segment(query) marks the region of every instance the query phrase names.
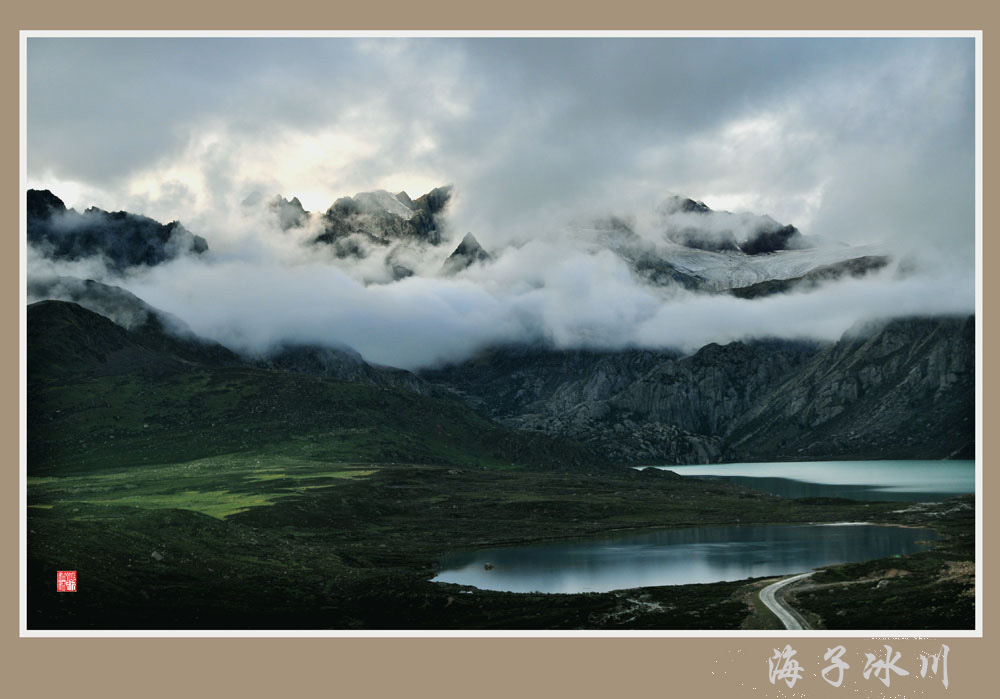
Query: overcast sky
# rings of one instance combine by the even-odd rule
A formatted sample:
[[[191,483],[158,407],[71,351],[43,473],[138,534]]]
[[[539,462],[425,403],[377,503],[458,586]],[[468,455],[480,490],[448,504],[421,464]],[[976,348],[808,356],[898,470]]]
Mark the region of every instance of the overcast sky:
[[[474,232],[488,249],[545,235],[546,230],[582,212],[642,213],[670,191],[704,201],[714,208],[765,213],[812,234],[852,244],[880,241],[901,253],[918,248],[960,273],[971,277],[974,258],[974,44],[972,39],[751,38],[619,38],[149,39],[28,38],[28,186],[51,189],[71,206],[129,210],[163,220],[179,219],[217,250],[246,243],[226,225],[229,212],[251,191],[299,197],[308,210],[324,210],[338,197],[378,188],[418,195],[439,184],[455,184],[452,229]]]

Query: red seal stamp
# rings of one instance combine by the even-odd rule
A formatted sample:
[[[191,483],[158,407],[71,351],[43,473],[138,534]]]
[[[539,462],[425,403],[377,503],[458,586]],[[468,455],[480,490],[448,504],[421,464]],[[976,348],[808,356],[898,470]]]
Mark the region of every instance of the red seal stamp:
[[[57,571],[57,592],[77,592],[77,571]]]

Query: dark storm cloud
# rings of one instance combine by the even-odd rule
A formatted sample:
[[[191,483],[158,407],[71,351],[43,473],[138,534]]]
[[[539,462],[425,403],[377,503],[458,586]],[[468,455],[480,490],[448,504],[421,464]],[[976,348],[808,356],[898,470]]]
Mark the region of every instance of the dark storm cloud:
[[[51,170],[61,177],[78,178],[102,184],[118,182],[134,170],[150,166],[164,156],[178,151],[207,120],[225,118],[245,129],[266,131],[275,128],[313,125],[322,113],[321,92],[313,74],[317,64],[328,68],[333,75],[346,62],[339,57],[350,49],[341,43],[313,44],[315,63],[298,63],[303,47],[281,41],[254,42],[236,39],[146,39],[32,38],[28,40],[29,169],[39,172]],[[313,71],[296,75],[296,69],[308,67]]]
[[[344,158],[330,152],[330,171],[317,172],[332,198],[364,188],[396,173],[421,171],[457,185],[467,198],[469,223],[495,227],[515,209],[529,222],[537,211],[560,211],[671,190],[704,199],[740,195],[784,209],[762,211],[780,218],[811,215],[800,202],[821,185],[833,195],[822,210],[832,224],[816,223],[829,236],[838,234],[856,195],[879,228],[895,228],[875,210],[882,192],[898,208],[897,191],[935,190],[949,201],[963,193],[955,207],[967,208],[973,148],[973,45],[970,39],[694,39],[619,38],[357,39],[94,39],[30,38],[28,44],[29,174],[76,181],[113,193],[125,189],[131,175],[192,155],[185,149],[208,130],[225,134],[211,154],[200,153],[212,202],[250,179],[249,151],[281,147],[289,134],[314,134],[336,129],[356,132],[366,147]],[[772,119],[777,133],[752,135],[747,144],[726,136],[726,127],[752,119]],[[904,204],[902,216],[911,231],[926,219],[925,195]]]
[[[792,317],[815,336],[833,337],[857,318],[834,294],[748,305],[729,299],[667,299],[634,282],[616,259],[587,256],[564,235],[565,224],[612,212],[634,217],[639,234],[657,236],[654,211],[667,192],[702,200],[714,208],[768,214],[806,234],[848,244],[879,242],[935,279],[898,285],[889,278],[849,287],[883,311],[936,303],[941,310],[970,309],[974,251],[974,44],[971,39],[767,38],[562,38],[96,39],[28,38],[28,178],[31,186],[53,189],[71,205],[130,210],[162,220],[178,219],[208,240],[217,264],[210,268],[187,260],[135,281],[135,291],[218,338],[255,344],[281,334],[326,334],[324,327],[339,327],[345,340],[383,362],[421,363],[503,337],[543,334],[562,343],[683,345],[757,332],[775,334]],[[250,191],[300,197],[307,208],[322,211],[340,196],[382,187],[417,195],[447,182],[456,186],[446,232],[455,242],[470,230],[491,253],[518,243],[491,268],[454,281],[416,279],[378,289],[359,286],[353,269],[345,277],[238,210]],[[306,291],[302,279],[328,294],[307,313],[281,313]],[[401,356],[395,333],[402,327],[421,350]],[[242,286],[248,274],[265,281],[251,304]]]

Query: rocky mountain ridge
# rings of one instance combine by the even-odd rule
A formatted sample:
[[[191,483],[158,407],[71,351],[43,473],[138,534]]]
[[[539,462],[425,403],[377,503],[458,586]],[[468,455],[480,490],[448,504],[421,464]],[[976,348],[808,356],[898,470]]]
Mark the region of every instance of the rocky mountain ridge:
[[[27,240],[53,260],[77,260],[98,256],[103,258],[111,270],[122,272],[133,267],[157,265],[185,254],[200,255],[208,250],[206,239],[193,234],[177,221],[162,224],[150,218],[122,211],[110,212],[91,206],[82,213],[67,208],[63,202],[49,190],[27,190]]]
[[[724,460],[847,458],[954,458],[974,453],[975,327],[972,317],[902,318],[853,329],[835,343],[758,340],[706,346],[690,356],[667,350],[565,351],[543,347],[497,346],[461,363],[418,373],[371,365],[349,347],[307,344],[279,338],[260,355],[244,356],[196,335],[179,319],[158,310],[123,289],[91,280],[30,276],[29,299],[69,301],[109,318],[146,349],[126,355],[135,358],[156,347],[177,361],[251,367],[323,377],[428,395],[452,395],[504,425],[575,439],[619,463],[695,463]],[[891,259],[875,249],[824,245],[769,217],[714,211],[702,202],[674,197],[661,206],[662,242],[642,237],[628,219],[612,216],[576,229],[581,238],[599,250],[611,250],[648,286],[679,286],[701,293],[730,293],[747,301],[772,294],[809,291],[821,285],[880,272]],[[355,257],[382,253],[394,280],[417,274],[397,253],[423,254],[438,248],[439,277],[461,277],[472,265],[490,266],[505,250],[488,252],[469,232],[448,257],[442,257],[451,187],[443,187],[412,200],[406,193],[367,192],[339,199],[323,214],[310,214],[297,198],[264,201],[282,231],[302,227],[316,249],[335,249],[335,257],[349,265]],[[175,222],[164,225],[142,216],[91,209],[77,214],[49,191],[30,190],[27,201],[29,242],[45,255],[58,260],[100,255],[118,272],[205,252],[208,244]],[[59,348],[33,348],[35,352],[57,352]],[[58,322],[73,323],[71,313]]]
[[[576,438],[612,458],[623,462],[679,464],[730,461],[884,458],[972,458],[975,439],[975,349],[973,317],[900,318],[852,330],[833,345],[772,340],[708,345],[691,356],[642,351],[608,352],[565,352],[519,348],[495,349],[466,362],[419,373],[424,379],[455,394],[485,414],[507,425]]]
[[[713,210],[702,202],[671,195],[657,207],[654,228],[640,236],[632,219],[615,214],[570,225],[573,236],[591,254],[609,249],[626,264],[637,281],[654,288],[680,287],[703,293],[728,293],[748,299],[775,294],[808,291],[846,277],[860,277],[878,272],[892,260],[887,252],[875,246],[855,247],[830,245],[804,235],[799,229],[764,215]],[[247,211],[260,210],[279,231],[308,230],[301,242],[336,265],[362,269],[365,284],[389,283],[417,275],[455,277],[474,265],[488,266],[505,255],[510,245],[487,251],[470,231],[446,257],[440,246],[455,243],[447,220],[454,189],[450,186],[436,188],[413,200],[407,193],[376,190],[339,198],[323,213],[307,211],[297,197],[286,199],[279,194],[266,201],[257,193],[242,202]],[[122,212],[108,213],[92,207],[82,214],[69,209],[50,191],[28,191],[28,241],[45,256],[62,261],[98,256],[105,258],[112,272],[121,273],[138,266],[153,266],[186,254],[200,255],[209,244],[176,221],[164,225],[143,216]]]

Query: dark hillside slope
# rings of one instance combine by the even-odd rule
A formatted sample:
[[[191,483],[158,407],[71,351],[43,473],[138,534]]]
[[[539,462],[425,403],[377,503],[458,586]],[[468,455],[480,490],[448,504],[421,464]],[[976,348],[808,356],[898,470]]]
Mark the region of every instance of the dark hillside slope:
[[[606,464],[580,445],[537,434],[519,433],[490,422],[456,400],[424,397],[410,392],[249,366],[222,366],[195,362],[169,354],[143,338],[73,303],[49,301],[28,306],[28,466],[30,475],[52,475],[145,464],[163,464],[252,449],[271,448],[328,460],[449,464],[466,467],[598,467]]]
[[[191,361],[215,364],[241,364],[244,360],[221,344],[198,336],[179,318],[152,306],[130,292],[120,287],[72,277],[52,277],[29,280],[28,299],[71,302],[105,317],[132,333],[133,337],[149,348]]]
[[[181,362],[179,358],[150,347],[138,334],[129,331],[106,318],[90,311],[75,303],[58,301],[43,301],[29,305],[27,312],[27,366],[29,385],[75,376],[97,376],[114,375],[135,371],[167,371],[180,369]]]
[[[239,355],[217,342],[198,336],[179,318],[152,306],[123,288],[94,281],[70,277],[51,277],[30,280],[28,284],[28,299],[70,301],[107,318],[133,333],[146,347],[194,362],[222,366],[245,366],[324,376],[341,380],[412,391],[429,395],[434,391],[413,374],[404,370],[370,365],[356,352],[348,347],[284,343],[273,346],[261,356],[248,357]]]

